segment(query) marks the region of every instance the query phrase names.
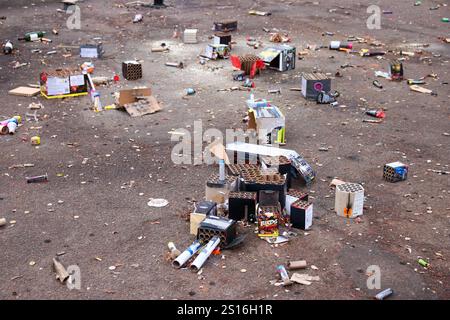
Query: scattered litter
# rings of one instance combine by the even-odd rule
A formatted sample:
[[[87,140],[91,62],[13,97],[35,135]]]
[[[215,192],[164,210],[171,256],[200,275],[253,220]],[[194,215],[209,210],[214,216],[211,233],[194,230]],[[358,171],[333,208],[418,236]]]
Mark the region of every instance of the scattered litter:
[[[163,207],[167,206],[169,202],[165,199],[153,199],[153,198],[146,204],[151,207]]]
[[[310,285],[313,283],[310,281],[320,281],[320,277],[318,276],[311,276],[307,274],[304,274],[294,273],[291,277],[290,281],[304,285]]]
[[[53,266],[54,270],[56,273],[56,279],[57,279],[62,283],[69,278],[69,275],[65,267],[55,258],[53,258]]]
[[[40,89],[27,87],[21,86],[22,87],[18,87],[7,92],[10,93],[8,94],[19,96],[29,97],[38,95],[40,93]]]

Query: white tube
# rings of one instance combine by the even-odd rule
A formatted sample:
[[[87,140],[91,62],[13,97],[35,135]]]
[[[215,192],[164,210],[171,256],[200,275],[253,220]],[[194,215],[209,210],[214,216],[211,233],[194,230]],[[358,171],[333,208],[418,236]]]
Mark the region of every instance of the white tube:
[[[339,49],[341,44],[340,41],[331,41],[330,44],[330,49],[338,50]]]
[[[182,253],[173,261],[173,266],[177,268],[181,268],[194,254],[201,247],[201,243],[197,240],[196,240]]]
[[[17,126],[17,123],[12,121],[10,123],[9,121],[7,125],[9,132],[9,134],[13,134],[16,130]]]
[[[214,250],[219,244],[220,243],[220,239],[218,236],[214,236],[207,244],[197,257],[192,263],[190,267],[192,271],[197,272],[202,266]]]
[[[222,183],[223,182],[225,181],[225,163],[223,159],[219,160],[219,179]]]

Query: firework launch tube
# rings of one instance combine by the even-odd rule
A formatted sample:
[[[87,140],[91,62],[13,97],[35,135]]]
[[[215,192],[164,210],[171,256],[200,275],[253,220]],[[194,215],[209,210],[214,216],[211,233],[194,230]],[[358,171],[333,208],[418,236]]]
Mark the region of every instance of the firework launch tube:
[[[197,257],[193,262],[190,267],[192,271],[197,272],[202,266],[214,250],[219,244],[220,243],[220,239],[218,236],[214,236],[207,244]]]
[[[176,268],[181,268],[194,254],[201,246],[201,243],[197,240],[196,240],[182,253],[173,261],[173,266]]]

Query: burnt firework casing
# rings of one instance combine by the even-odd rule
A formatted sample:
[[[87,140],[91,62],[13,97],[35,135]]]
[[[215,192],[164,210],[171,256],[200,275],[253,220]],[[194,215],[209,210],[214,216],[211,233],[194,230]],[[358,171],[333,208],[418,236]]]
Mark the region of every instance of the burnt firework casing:
[[[256,221],[256,210],[257,196],[255,192],[244,192],[230,192],[229,197],[229,218],[237,221],[245,219],[250,222]]]
[[[323,91],[326,92],[331,92],[331,79],[323,73],[302,73],[302,94],[306,99],[317,100],[318,95]]]
[[[304,192],[294,189],[289,189],[286,194],[286,201],[285,206],[287,214],[290,215],[291,213],[291,205],[297,201],[308,201],[308,194]]]
[[[224,20],[226,21],[214,22],[214,31],[228,32],[237,30],[237,24],[238,24],[237,20]]]
[[[208,216],[200,223],[197,234],[197,239],[202,242],[205,243],[215,236],[218,236],[220,239],[220,246],[226,246],[233,242],[236,238],[237,233],[236,226],[236,221],[232,219],[228,219],[223,217],[212,216]]]
[[[139,62],[135,61],[126,61],[122,63],[122,71],[123,77],[127,80],[137,80],[142,78],[142,66]]]
[[[383,172],[383,178],[388,181],[390,182],[394,182],[403,181],[407,179],[408,170],[408,166],[400,162],[392,162],[394,163],[389,163],[384,165]]]
[[[298,200],[291,205],[290,212],[290,221],[293,227],[298,229],[307,230],[311,227],[312,223],[313,215],[313,205],[307,201]]]

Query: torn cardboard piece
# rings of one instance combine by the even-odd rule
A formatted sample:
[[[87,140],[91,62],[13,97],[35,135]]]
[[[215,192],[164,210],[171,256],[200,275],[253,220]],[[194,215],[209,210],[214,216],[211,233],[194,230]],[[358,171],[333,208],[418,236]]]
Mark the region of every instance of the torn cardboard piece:
[[[310,285],[313,283],[310,281],[320,281],[320,277],[318,276],[309,276],[308,274],[304,274],[294,273],[291,277],[290,281],[305,285]]]
[[[155,97],[152,96],[151,88],[138,88],[136,89],[126,89],[120,91],[117,100],[117,104],[120,108],[124,108],[131,117],[137,117],[145,115],[154,113],[162,109],[157,101]]]
[[[226,165],[230,164],[230,162],[228,156],[228,155],[224,146],[219,140],[215,140],[215,141],[211,143],[208,147],[208,150],[216,157],[221,160],[224,160]]]
[[[18,87],[9,91],[8,94],[19,96],[29,97],[38,95],[40,93],[40,89],[38,88],[34,88],[22,86]]]

